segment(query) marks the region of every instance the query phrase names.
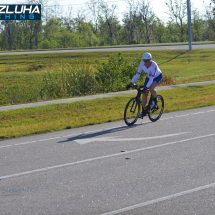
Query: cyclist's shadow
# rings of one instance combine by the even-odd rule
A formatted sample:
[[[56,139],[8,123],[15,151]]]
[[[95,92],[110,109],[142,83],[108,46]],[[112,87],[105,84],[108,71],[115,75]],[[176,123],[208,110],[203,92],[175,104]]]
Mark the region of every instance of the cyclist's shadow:
[[[97,132],[92,132],[91,134],[91,132],[79,134],[68,138],[68,139],[61,141],[57,142],[59,143],[61,143],[70,142],[75,140],[86,139],[96,137],[103,135],[110,134],[117,132],[123,131],[134,128],[138,126],[139,126],[143,125],[143,124],[134,124],[136,125],[128,126],[122,126],[114,128],[106,129],[101,130]],[[146,124],[145,122],[144,125],[149,123],[150,123],[152,122],[147,122]]]

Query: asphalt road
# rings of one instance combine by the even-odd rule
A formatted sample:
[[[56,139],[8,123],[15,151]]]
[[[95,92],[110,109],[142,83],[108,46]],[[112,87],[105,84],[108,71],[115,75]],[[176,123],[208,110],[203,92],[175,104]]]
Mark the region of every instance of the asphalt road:
[[[5,52],[0,52],[0,55],[22,54],[27,54],[46,53],[50,53],[69,52],[75,52],[100,51],[115,51],[140,50],[159,50],[164,49],[162,50],[169,49],[180,49],[189,50],[189,45],[164,45],[154,46],[150,46],[146,45],[148,46],[134,47],[136,46],[125,47],[121,47],[103,48],[95,48],[77,49],[72,49],[60,50],[56,50],[30,51],[23,51]],[[215,47],[215,43],[210,43],[212,44],[194,44],[192,45],[192,49],[214,49]]]
[[[215,151],[215,128],[214,124],[215,106],[164,114],[159,121],[152,123],[146,118],[137,121],[137,124],[131,127],[125,126],[124,121],[120,121],[44,134],[8,140],[0,141],[0,214],[6,215],[11,214],[21,215],[25,214],[84,215],[110,214],[137,215],[158,215],[215,214],[215,161],[214,157]]]

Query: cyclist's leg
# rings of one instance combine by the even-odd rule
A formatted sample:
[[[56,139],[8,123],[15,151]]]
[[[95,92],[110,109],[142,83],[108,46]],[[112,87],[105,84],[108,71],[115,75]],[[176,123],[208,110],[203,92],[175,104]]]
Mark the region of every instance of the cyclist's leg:
[[[146,107],[147,101],[147,97],[149,93],[148,89],[146,92],[147,93],[142,93],[142,102],[144,107]],[[144,118],[142,117],[146,116],[147,113],[146,108],[142,108],[142,112],[140,113],[139,118]]]
[[[156,78],[155,78],[153,82],[149,88],[150,91],[155,102],[156,102],[157,92],[158,91],[154,88],[162,81],[162,74],[161,74]]]
[[[149,92],[147,89],[146,93],[142,93],[142,102],[145,107],[147,103],[147,99]]]
[[[157,94],[157,90],[155,88],[157,85],[154,81],[149,88],[150,91],[154,99],[155,97],[156,99]]]
[[[142,102],[144,106],[145,107],[146,107],[148,94],[149,94],[149,92],[147,89],[146,93],[142,93]],[[149,80],[149,79],[150,78],[146,77],[144,85],[144,88],[146,86]]]

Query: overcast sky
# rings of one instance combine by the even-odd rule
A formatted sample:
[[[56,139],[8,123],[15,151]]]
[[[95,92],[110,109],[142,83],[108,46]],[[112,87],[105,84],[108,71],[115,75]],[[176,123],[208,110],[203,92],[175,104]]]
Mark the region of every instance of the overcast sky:
[[[168,20],[168,15],[164,12],[168,11],[168,9],[165,3],[165,2],[169,2],[169,0],[151,0],[151,2],[152,8],[154,12],[161,20],[165,22]],[[88,0],[59,0],[53,1],[49,0],[50,3],[49,4],[56,2],[60,5],[62,5],[62,9],[67,10],[68,5],[70,5],[72,6],[74,11],[75,11],[79,8],[80,9],[84,8],[85,4]],[[126,9],[127,3],[126,5],[126,0],[103,0],[111,4],[116,4],[117,6],[117,10],[118,16],[121,20],[123,16],[122,17],[123,11],[124,11],[128,10]],[[197,8],[200,12],[200,14],[203,14],[204,12],[204,5],[210,5],[208,4],[212,1],[208,0],[191,0],[191,1],[196,9]],[[6,0],[0,0],[0,4],[5,4],[5,3],[9,4],[26,3],[26,1],[24,0],[10,0],[4,1]],[[135,0],[133,1],[137,1],[139,0]]]

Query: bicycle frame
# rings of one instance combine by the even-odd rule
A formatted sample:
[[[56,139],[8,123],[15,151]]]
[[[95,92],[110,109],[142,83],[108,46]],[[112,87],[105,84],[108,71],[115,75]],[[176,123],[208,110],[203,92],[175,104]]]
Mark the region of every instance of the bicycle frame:
[[[130,110],[130,112],[131,112],[135,113],[137,106],[137,102],[135,106],[135,108],[134,105],[135,103],[134,101]],[[132,108],[134,107],[134,109]]]
[[[145,104],[144,106],[141,98],[141,94],[145,93],[144,86],[137,87],[139,86],[135,85],[131,87],[137,90],[137,94],[135,98],[130,99],[125,108],[124,114],[124,118],[125,122],[128,126],[133,125],[137,120],[139,116],[141,109],[141,105],[142,107],[142,113],[142,118],[146,115],[148,115],[149,119],[153,122],[157,121],[161,116],[163,112],[164,106],[164,101],[162,96],[161,95],[157,95],[157,99],[158,99],[156,104],[152,106],[153,97],[151,93],[151,95],[148,103],[145,107]]]
[[[137,89],[138,93],[137,91],[137,96],[136,97],[137,101],[141,104],[142,108],[142,110],[147,110],[145,111],[149,112],[150,108],[149,104],[151,104],[153,98],[151,93],[150,99],[147,106],[144,106],[142,100],[140,98],[142,93],[144,93],[143,90],[140,90],[145,87],[143,86],[139,86],[141,87],[134,87],[134,89]]]

